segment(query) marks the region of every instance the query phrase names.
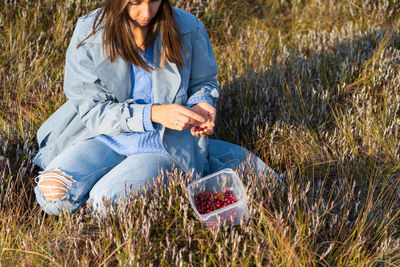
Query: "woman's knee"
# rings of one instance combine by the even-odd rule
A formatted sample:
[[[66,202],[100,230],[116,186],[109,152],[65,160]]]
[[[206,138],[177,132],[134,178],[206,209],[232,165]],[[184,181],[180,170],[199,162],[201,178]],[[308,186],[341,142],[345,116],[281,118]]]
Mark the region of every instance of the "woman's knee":
[[[114,210],[115,200],[118,199],[118,196],[120,194],[110,195],[105,192],[90,191],[89,197],[87,201],[87,204],[93,216],[98,217],[106,217],[108,212],[113,212]]]
[[[42,208],[45,212],[51,215],[59,215],[62,210],[65,209],[71,211],[77,208],[77,203],[69,203],[69,191],[74,181],[72,178],[63,172],[57,169],[49,171],[43,172],[34,180],[38,183],[34,191],[35,191],[36,197],[38,203]]]
[[[91,210],[93,215],[103,217],[109,212],[114,212],[115,206],[124,206],[130,199],[134,199],[140,195],[147,193],[148,195],[150,192],[150,186],[154,181],[154,179],[158,177],[163,180],[164,175],[152,175],[148,178],[133,182],[122,182],[111,184],[105,186],[101,183],[96,184],[89,193],[89,197],[87,203]]]
[[[49,171],[43,173],[37,177],[38,188],[45,199],[49,200],[60,199],[65,197],[70,189],[74,180],[63,172],[57,169]]]

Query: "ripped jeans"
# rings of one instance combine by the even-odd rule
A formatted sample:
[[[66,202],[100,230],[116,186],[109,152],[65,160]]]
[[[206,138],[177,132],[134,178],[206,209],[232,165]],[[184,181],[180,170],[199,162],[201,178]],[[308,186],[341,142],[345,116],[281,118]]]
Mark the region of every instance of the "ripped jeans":
[[[106,209],[103,203],[104,198],[112,204],[126,197],[126,193],[138,190],[146,185],[147,180],[151,183],[160,173],[171,169],[175,164],[171,156],[167,154],[157,154],[151,153],[126,156],[118,154],[102,142],[95,139],[89,139],[74,145],[53,159],[46,168],[35,180],[37,184],[34,189],[37,201],[45,212],[52,215],[57,215],[63,210],[73,212],[88,203],[93,211],[101,214],[105,214]],[[251,163],[259,173],[269,169],[263,161],[247,150],[237,145],[209,138],[209,145],[209,172],[213,173],[224,168],[236,168],[250,156]]]

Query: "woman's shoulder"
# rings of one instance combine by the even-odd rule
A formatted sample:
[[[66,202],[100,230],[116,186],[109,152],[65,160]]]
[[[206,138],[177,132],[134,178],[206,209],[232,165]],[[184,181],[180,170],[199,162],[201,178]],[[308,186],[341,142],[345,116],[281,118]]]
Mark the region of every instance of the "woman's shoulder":
[[[179,28],[181,31],[181,33],[193,32],[197,31],[200,27],[204,27],[203,25],[197,17],[190,13],[181,9],[174,7],[175,18]]]
[[[85,38],[91,33],[93,29],[93,25],[95,22],[97,16],[101,11],[102,10],[99,8],[92,11],[85,15],[78,18],[77,22],[75,27],[74,34],[75,35],[73,39],[78,43]],[[101,24],[95,35],[91,36],[87,41],[91,43],[102,43],[102,35],[103,27]]]

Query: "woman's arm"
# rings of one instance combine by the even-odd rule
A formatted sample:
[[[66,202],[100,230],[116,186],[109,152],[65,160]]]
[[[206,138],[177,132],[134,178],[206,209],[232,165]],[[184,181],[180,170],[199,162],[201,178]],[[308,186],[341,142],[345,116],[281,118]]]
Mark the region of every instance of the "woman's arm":
[[[218,72],[218,68],[215,59],[214,53],[206,31],[204,25],[199,21],[197,21],[197,28],[193,33],[194,35],[192,39],[192,58],[191,73],[189,82],[188,95],[189,97],[187,103],[190,106],[203,101],[207,102],[215,107],[219,96],[219,89],[217,83],[216,76]]]
[[[136,104],[131,98],[121,103],[120,103],[111,92],[96,75],[95,70],[95,61],[100,59],[91,54],[90,46],[102,46],[98,43],[92,44],[87,41],[77,48],[77,44],[83,39],[90,30],[90,26],[80,19],[77,24],[72,38],[67,51],[66,59],[64,83],[64,89],[67,97],[73,104],[84,125],[90,129],[100,134],[115,135],[124,132],[140,132],[144,131],[143,120],[143,114],[144,104]],[[127,124],[128,119],[135,122]],[[113,88],[115,91],[119,88]]]
[[[216,78],[218,72],[218,68],[215,61],[215,57],[207,34],[204,26],[199,20],[197,26],[192,43],[192,64],[188,92],[189,97],[187,103],[191,110],[201,115],[207,119],[206,123],[195,123],[191,128],[192,135],[203,137],[213,134],[215,124],[216,112],[216,105],[219,95],[219,91]]]
[[[190,15],[195,21],[195,26],[192,32],[190,43],[191,47],[190,74],[188,89],[188,100],[186,104],[188,108],[179,105],[171,104],[156,106],[152,106],[152,121],[162,123],[165,127],[178,130],[183,130],[188,127],[191,127],[191,132],[193,135],[206,137],[195,131],[195,127],[201,127],[207,126],[208,131],[205,131],[205,134],[212,134],[215,120],[215,106],[219,95],[217,82],[215,77],[218,72],[218,68],[216,64],[214,54],[207,34],[203,24],[194,16]],[[206,121],[200,119],[205,117]],[[188,114],[188,110],[193,112]],[[179,126],[175,126],[177,121]],[[183,115],[187,117],[185,119]]]

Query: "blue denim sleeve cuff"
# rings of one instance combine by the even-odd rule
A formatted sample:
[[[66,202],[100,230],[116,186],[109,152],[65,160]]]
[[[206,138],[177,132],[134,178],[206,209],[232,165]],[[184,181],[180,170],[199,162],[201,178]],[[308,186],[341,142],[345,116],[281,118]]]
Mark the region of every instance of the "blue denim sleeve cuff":
[[[151,120],[151,109],[153,104],[146,104],[143,111],[143,126],[146,132],[147,131],[154,131],[156,130],[152,121]]]
[[[141,132],[145,131],[144,127],[143,118],[143,113],[145,105],[143,104],[134,104],[133,101],[129,100],[125,103],[123,104],[127,106],[127,108],[125,108],[123,113],[121,117],[122,122],[121,123],[121,128],[126,132]]]
[[[188,102],[187,101],[187,106],[190,107],[200,102],[206,102],[213,106],[213,102],[209,97],[203,96],[198,96],[200,97],[196,97],[190,98]]]

